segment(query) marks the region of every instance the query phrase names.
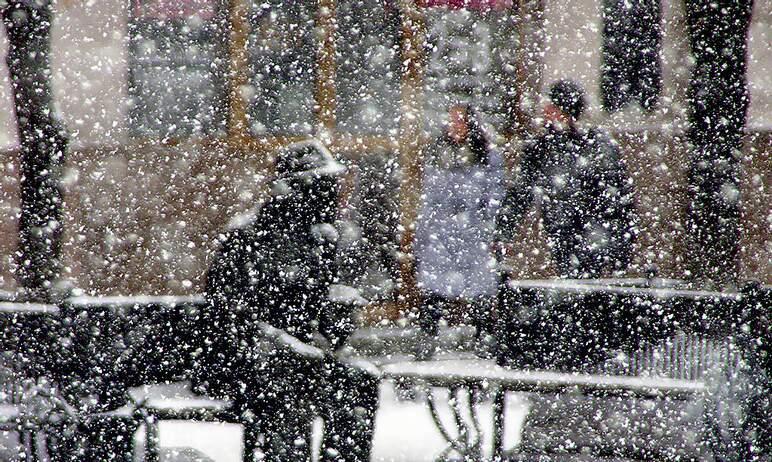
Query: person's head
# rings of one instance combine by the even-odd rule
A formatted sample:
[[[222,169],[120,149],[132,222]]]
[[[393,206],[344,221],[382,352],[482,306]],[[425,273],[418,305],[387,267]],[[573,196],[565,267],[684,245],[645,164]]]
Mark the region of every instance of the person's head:
[[[448,137],[456,143],[462,143],[466,141],[470,131],[469,106],[464,104],[455,104],[449,108],[448,115]]]
[[[579,119],[584,111],[586,105],[584,89],[578,83],[568,80],[559,80],[551,85],[549,95],[550,102],[544,107],[544,115],[548,124],[554,127],[570,127]]]
[[[283,185],[299,195],[299,199],[312,202],[315,208],[319,208],[319,213],[329,214],[337,206],[338,180],[346,173],[346,167],[335,159],[328,149],[318,140],[310,140],[291,144],[280,151],[276,160],[276,177]]]
[[[287,146],[280,151],[276,159],[276,174],[278,178],[293,179],[330,177],[336,178],[346,172],[346,167],[335,159],[331,152],[319,141],[315,139],[294,143]]]
[[[449,107],[448,131],[447,136],[455,144],[467,143],[474,155],[474,164],[487,164],[489,143],[480,121],[477,113],[473,107],[467,104],[459,103]]]

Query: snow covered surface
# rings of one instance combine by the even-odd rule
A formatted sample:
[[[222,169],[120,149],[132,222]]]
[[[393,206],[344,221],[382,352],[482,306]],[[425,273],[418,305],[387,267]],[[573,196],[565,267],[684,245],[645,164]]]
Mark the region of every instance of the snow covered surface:
[[[444,448],[444,441],[434,426],[428,408],[422,399],[410,400],[402,399],[392,383],[386,382],[381,386],[380,406],[376,418],[376,429],[372,461],[383,462],[431,462]],[[241,427],[235,424],[199,423],[176,421],[162,421],[160,425],[161,448],[188,447],[194,448],[217,462],[239,462],[241,457]],[[527,402],[516,394],[508,400],[506,409],[505,446],[511,447],[520,441],[520,432],[527,409]],[[492,421],[492,416],[489,403],[482,403],[480,413],[486,443],[485,447],[490,448]],[[439,408],[440,415],[446,423],[452,419],[450,408],[446,405]],[[315,434],[317,448],[320,442],[319,433],[322,427],[317,424]]]
[[[59,313],[59,308],[55,305],[36,303],[1,302],[0,303],[0,312],[5,313],[32,313],[55,314]]]
[[[164,305],[199,304],[204,303],[204,295],[176,296],[160,296],[134,295],[132,296],[77,296],[69,298],[67,301],[73,305],[80,305],[84,306],[93,305],[119,305],[123,306],[136,304],[149,305],[153,304]]]
[[[562,280],[558,279],[538,280],[529,280],[512,280],[507,283],[512,289],[523,288],[529,288],[551,290],[557,290],[569,292],[599,292],[619,294],[645,294],[664,299],[680,296],[699,298],[698,297],[736,298],[740,295],[736,293],[718,292],[674,288],[642,287],[629,284],[626,279],[616,280],[598,280],[592,283],[582,280]]]
[[[185,383],[181,383],[164,384],[140,387],[130,390],[129,394],[134,402],[142,403],[145,408],[168,409],[175,411],[190,408],[202,408],[214,410],[220,410],[225,409],[230,405],[226,401],[211,399],[194,394]]]

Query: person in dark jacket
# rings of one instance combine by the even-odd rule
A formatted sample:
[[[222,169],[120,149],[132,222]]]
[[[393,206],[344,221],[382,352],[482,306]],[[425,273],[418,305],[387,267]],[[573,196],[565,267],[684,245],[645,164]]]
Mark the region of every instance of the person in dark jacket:
[[[512,187],[508,190],[497,218],[498,239],[502,242],[511,241],[523,216],[535,201],[539,202],[553,260],[561,276],[573,278],[596,278],[606,273],[622,273],[629,264],[635,234],[632,186],[621,160],[618,147],[607,135],[595,129],[581,130],[576,125],[585,107],[584,91],[577,83],[561,80],[551,86],[550,95],[551,102],[545,109],[547,128],[544,134],[526,143],[518,174]]]
[[[251,460],[258,432],[266,437],[261,449],[267,461],[311,461],[311,432],[314,415],[321,415],[325,421],[325,435],[320,460],[368,461],[378,397],[377,375],[347,363],[334,354],[331,346],[341,344],[330,326],[346,321],[330,315],[337,306],[329,298],[330,287],[336,282],[336,231],[333,225],[337,212],[337,177],[345,170],[321,143],[313,141],[294,144],[282,151],[277,160],[277,176],[267,201],[260,206],[249,224],[233,230],[222,239],[221,247],[209,269],[206,294],[209,306],[202,323],[204,345],[198,365],[198,380],[207,393],[233,401],[239,410],[255,417],[255,426],[245,430],[245,460]],[[328,333],[326,341],[318,331]]]

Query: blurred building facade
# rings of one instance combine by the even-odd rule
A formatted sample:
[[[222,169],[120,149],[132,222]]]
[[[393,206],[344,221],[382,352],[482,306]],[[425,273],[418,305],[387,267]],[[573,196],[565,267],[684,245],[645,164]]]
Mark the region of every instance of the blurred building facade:
[[[665,0],[658,4],[661,28],[659,47],[661,86],[656,103],[647,109],[633,101],[611,113],[603,108],[604,1],[600,0],[555,1],[353,0],[292,1],[147,0],[83,2],[57,0],[52,44],[56,106],[74,138],[65,181],[67,190],[65,248],[67,275],[75,285],[93,294],[192,293],[201,291],[205,269],[220,231],[259,200],[270,171],[272,152],[284,143],[315,134],[355,167],[347,182],[347,231],[342,237],[356,269],[348,276],[373,296],[389,298],[399,281],[410,288],[413,266],[409,256],[420,184],[421,145],[441,130],[441,115],[449,103],[467,99],[480,107],[512,165],[516,164],[519,140],[540,121],[534,118],[548,83],[568,76],[587,87],[590,104],[587,122],[605,128],[619,140],[635,183],[641,234],[631,275],[641,275],[654,265],[663,277],[689,279],[683,242],[688,158],[685,135],[690,54],[681,2]],[[742,166],[742,253],[737,263],[740,277],[772,283],[769,203],[772,166],[772,2],[756,0],[749,41],[748,77],[751,100]],[[0,67],[0,289],[12,290],[18,192],[16,134],[7,69]],[[513,266],[517,277],[532,278],[554,275],[536,210],[522,227]],[[0,36],[0,50],[6,50],[5,38]]]

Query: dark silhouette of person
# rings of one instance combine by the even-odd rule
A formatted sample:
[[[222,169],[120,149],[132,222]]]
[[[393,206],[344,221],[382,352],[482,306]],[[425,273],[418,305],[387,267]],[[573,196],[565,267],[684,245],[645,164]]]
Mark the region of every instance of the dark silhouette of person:
[[[378,400],[378,377],[369,370],[353,366],[334,354],[331,345],[340,345],[341,339],[334,326],[347,323],[345,315],[335,316],[336,305],[328,295],[337,278],[335,261],[337,234],[333,225],[337,212],[337,178],[345,169],[320,142],[305,142],[292,145],[282,151],[277,158],[277,178],[272,184],[269,197],[258,209],[250,223],[227,233],[209,269],[206,294],[210,306],[201,321],[202,355],[197,367],[198,386],[214,396],[232,400],[238,409],[255,417],[254,424],[245,430],[245,460],[252,460],[258,433],[266,437],[261,449],[267,461],[310,461],[313,418],[318,415],[325,420],[325,431],[320,460],[368,461]]]
[[[583,89],[574,82],[562,80],[552,84],[549,95],[551,102],[543,109],[547,125],[545,133],[525,143],[518,175],[508,190],[497,218],[497,232],[499,242],[510,242],[523,216],[535,201],[540,203],[542,216],[554,264],[562,277],[579,278],[596,278],[606,273],[623,273],[630,262],[633,241],[636,234],[632,184],[626,173],[617,145],[605,134],[596,129],[581,130],[577,125],[586,105]]]

